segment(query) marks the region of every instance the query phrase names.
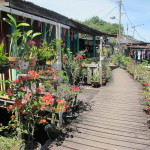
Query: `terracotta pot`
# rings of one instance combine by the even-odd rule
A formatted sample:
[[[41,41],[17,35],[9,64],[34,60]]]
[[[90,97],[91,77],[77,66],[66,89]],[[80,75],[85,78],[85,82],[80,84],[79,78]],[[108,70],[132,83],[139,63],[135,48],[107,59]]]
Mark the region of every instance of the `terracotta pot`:
[[[21,60],[19,65],[20,67],[20,69],[27,69],[29,65],[29,61],[27,61]]]
[[[18,57],[11,57],[7,58],[9,59],[10,68],[13,69],[14,69],[18,68],[19,64],[19,62],[20,58]]]
[[[33,67],[36,66],[37,60],[35,59],[31,59],[29,62],[29,67]]]

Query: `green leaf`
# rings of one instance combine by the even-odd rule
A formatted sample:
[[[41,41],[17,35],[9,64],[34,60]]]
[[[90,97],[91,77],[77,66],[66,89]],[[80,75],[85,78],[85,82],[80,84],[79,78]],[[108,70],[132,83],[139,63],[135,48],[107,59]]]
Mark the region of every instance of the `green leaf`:
[[[16,27],[17,22],[16,24],[16,19],[12,16],[9,14],[7,14],[7,15],[14,24]]]
[[[3,18],[3,20],[9,24],[14,28],[16,29],[16,27],[14,23],[10,20],[6,18]]]
[[[30,30],[26,33],[27,35],[28,37],[33,31],[34,30]]]
[[[17,25],[17,28],[21,26],[31,26],[27,23],[21,23]]]
[[[38,33],[34,33],[32,36],[32,39],[37,36],[42,34],[40,32],[36,32]]]

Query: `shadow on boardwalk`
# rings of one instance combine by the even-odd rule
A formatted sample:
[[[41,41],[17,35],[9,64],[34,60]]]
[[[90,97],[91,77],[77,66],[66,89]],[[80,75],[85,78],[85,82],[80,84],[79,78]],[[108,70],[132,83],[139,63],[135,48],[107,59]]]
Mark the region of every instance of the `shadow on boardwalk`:
[[[68,126],[68,130],[72,131],[67,132],[67,136],[63,137],[63,141],[60,140],[58,145],[58,141],[54,142],[51,146],[50,150],[134,150],[132,149],[139,150],[150,150],[150,132],[146,123],[148,119],[148,117],[143,111],[142,99],[140,95],[140,91],[142,90],[142,86],[137,82],[132,79],[132,78],[125,70],[112,66],[113,71],[112,72],[112,78],[110,83],[106,86],[99,89],[94,93],[91,98],[89,92],[84,98],[92,104],[92,110],[86,111]],[[89,96],[90,98],[86,98]]]

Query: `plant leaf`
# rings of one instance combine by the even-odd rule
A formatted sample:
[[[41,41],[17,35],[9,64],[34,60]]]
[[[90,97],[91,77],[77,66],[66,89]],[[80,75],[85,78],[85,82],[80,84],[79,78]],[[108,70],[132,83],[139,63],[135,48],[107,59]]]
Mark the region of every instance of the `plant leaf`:
[[[31,26],[27,23],[21,23],[17,25],[17,28],[21,26]]]

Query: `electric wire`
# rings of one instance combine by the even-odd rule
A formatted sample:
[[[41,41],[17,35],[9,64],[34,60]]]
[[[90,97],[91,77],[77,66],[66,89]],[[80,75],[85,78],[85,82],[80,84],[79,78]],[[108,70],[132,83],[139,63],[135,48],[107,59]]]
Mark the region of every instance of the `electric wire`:
[[[112,7],[113,5],[108,6],[110,7],[105,7],[105,8],[96,12],[89,16],[91,17],[88,18],[94,17],[92,16],[96,15],[101,12],[101,13],[108,9]]]
[[[122,4],[123,8],[126,16],[130,23],[132,27],[134,26],[131,20],[128,15],[123,3]],[[135,31],[140,38],[147,42],[147,40],[139,34],[139,33],[135,28]]]
[[[118,7],[117,5],[116,7],[115,7],[111,10],[104,16],[100,17],[103,19],[106,19],[108,15]]]

